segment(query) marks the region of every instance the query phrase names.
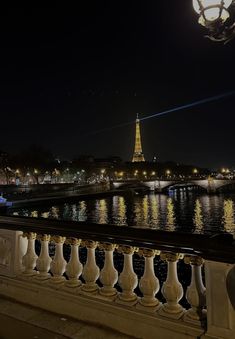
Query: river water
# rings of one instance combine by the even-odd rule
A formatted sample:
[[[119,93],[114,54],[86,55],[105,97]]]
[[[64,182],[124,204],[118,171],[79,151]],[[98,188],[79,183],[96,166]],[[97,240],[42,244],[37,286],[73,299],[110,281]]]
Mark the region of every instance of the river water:
[[[23,208],[16,210],[12,210],[9,214],[24,216],[49,218],[78,221],[85,221],[97,223],[106,223],[131,226],[148,227],[153,229],[179,232],[202,233],[235,232],[234,214],[235,198],[235,193],[231,193],[216,195],[198,194],[200,193],[184,189],[186,190],[176,190],[167,194],[158,194],[134,195],[129,197],[119,196],[114,196],[103,199],[92,199],[58,205],[39,207]]]

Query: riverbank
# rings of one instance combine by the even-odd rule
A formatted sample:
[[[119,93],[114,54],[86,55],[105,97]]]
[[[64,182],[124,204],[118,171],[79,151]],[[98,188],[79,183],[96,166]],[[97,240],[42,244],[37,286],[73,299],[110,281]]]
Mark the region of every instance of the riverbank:
[[[50,205],[58,203],[60,204],[67,203],[75,202],[80,200],[95,199],[93,198],[101,199],[109,196],[120,195],[124,195],[127,193],[123,190],[110,190],[106,191],[97,192],[85,193],[66,193],[63,195],[53,195],[49,194],[46,196],[45,194],[43,197],[35,198],[24,199],[12,201],[12,207],[8,207],[12,209],[33,206]]]

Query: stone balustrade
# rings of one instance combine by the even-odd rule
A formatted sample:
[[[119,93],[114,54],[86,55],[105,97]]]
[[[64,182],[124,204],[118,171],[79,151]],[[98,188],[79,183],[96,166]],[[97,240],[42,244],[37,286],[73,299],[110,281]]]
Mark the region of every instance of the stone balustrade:
[[[45,283],[49,286],[56,289],[66,287],[72,289],[76,289],[76,293],[89,294],[93,296],[103,297],[108,300],[121,304],[131,306],[135,306],[149,312],[156,312],[170,318],[179,319],[184,315],[185,321],[191,321],[199,324],[204,319],[206,314],[205,308],[205,288],[202,281],[202,272],[203,259],[196,256],[184,256],[183,254],[136,247],[76,238],[66,238],[62,236],[56,236],[45,234],[30,233],[22,233],[22,238],[26,239],[26,252],[22,258],[22,269],[18,274],[18,278],[28,279],[34,283]],[[183,288],[178,279],[177,270],[177,264],[178,260],[183,260],[192,266],[192,273],[191,284],[188,288],[186,294],[187,302],[193,306],[186,311],[179,303],[184,294]],[[160,291],[159,279],[156,277],[154,269],[154,258],[156,257],[166,263],[167,267],[167,278],[162,287],[161,292],[165,299],[164,303],[159,302],[155,295]],[[133,266],[133,255],[136,253],[144,258],[144,274],[139,280]],[[124,258],[122,272],[118,273],[113,261],[114,251],[122,254]],[[104,262],[100,268],[96,261],[96,251],[104,251]],[[80,260],[79,251],[82,247],[87,249],[86,260],[83,266]],[[65,244],[70,247],[69,252],[69,261],[64,260],[63,247]],[[50,243],[55,245],[54,257],[49,256],[49,247]],[[35,247],[36,238],[40,243],[40,251],[37,257]],[[135,292],[138,285],[139,293]],[[115,286],[118,284],[118,291]]]
[[[232,338],[235,333],[234,288],[234,264],[219,262],[206,259],[196,253],[189,253],[188,249],[182,247],[180,251],[173,247],[165,248],[161,245],[148,248],[145,241],[142,246],[136,246],[136,240],[128,244],[116,239],[97,240],[97,236],[79,237],[79,229],[75,236],[67,236],[50,233],[38,233],[34,231],[21,232],[19,225],[19,230],[0,229],[0,294],[14,298],[20,301],[62,314],[66,314],[82,320],[92,320],[120,331],[124,333],[142,338],[155,338],[157,333],[161,333],[161,338]],[[190,271],[191,284],[183,287],[178,275],[179,268],[178,262],[181,262],[180,269]],[[165,269],[166,277],[162,282],[162,277],[158,276],[156,268],[158,262]],[[135,262],[141,267],[141,275],[136,273]],[[205,287],[203,281],[204,271],[205,265]],[[116,265],[117,261],[123,264]]]

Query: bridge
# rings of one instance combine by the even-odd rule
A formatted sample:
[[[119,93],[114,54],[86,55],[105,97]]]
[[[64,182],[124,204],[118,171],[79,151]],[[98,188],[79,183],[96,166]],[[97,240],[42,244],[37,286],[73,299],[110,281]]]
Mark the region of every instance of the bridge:
[[[218,179],[209,177],[207,178],[203,178],[197,179],[199,178],[171,179],[165,179],[143,180],[137,180],[133,179],[125,180],[114,180],[112,183],[114,188],[127,188],[131,189],[144,188],[160,193],[172,186],[178,186],[176,185],[185,186],[197,186],[205,190],[210,194],[215,193],[221,188],[226,186],[235,185],[235,179]]]

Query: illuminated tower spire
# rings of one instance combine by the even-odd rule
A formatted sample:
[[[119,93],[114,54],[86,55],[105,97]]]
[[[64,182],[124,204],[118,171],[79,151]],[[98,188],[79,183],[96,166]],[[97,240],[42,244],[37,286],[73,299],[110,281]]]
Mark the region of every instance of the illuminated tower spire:
[[[141,138],[140,131],[140,122],[139,117],[137,112],[136,125],[136,130],[135,141],[135,145],[133,157],[132,162],[143,162],[145,161],[144,154],[142,152]]]

